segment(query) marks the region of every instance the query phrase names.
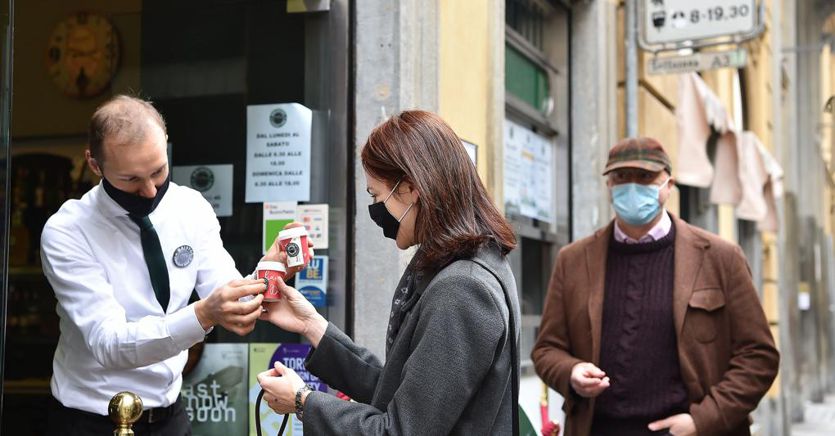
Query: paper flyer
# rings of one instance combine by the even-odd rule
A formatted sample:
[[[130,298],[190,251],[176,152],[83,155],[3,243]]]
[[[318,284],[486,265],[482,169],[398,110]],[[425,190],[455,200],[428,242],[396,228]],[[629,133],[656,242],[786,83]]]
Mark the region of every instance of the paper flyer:
[[[504,185],[505,207],[507,212],[533,218],[553,224],[555,220],[553,160],[553,145],[552,141],[521,125],[506,119],[504,123]]]
[[[297,206],[295,202],[276,202],[272,203],[268,202],[263,204],[263,216],[262,241],[263,255],[267,252],[274,242],[278,235],[285,225],[294,221],[296,216],[296,208]]]
[[[312,111],[301,104],[293,103],[281,104],[253,105],[247,106],[247,130],[246,137],[247,149],[245,202],[250,203],[293,200],[298,201],[310,201],[310,172],[312,125]]]
[[[295,286],[299,292],[303,294],[315,307],[323,307],[327,306],[327,284],[328,256],[315,255],[311,260],[307,268],[298,273],[296,279]]]
[[[297,206],[296,221],[303,224],[307,230],[309,239],[314,245],[314,249],[328,249],[328,221],[329,217],[327,204],[306,204]]]
[[[215,343],[217,344],[206,344],[199,362],[183,380],[182,399],[192,426],[192,434],[196,436],[226,436],[246,433],[248,408],[247,393],[247,370],[248,344]]]

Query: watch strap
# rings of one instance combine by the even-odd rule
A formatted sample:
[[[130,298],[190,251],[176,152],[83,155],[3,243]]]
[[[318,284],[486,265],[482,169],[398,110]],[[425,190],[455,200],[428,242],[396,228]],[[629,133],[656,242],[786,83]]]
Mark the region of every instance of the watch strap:
[[[303,420],[304,405],[302,401],[303,396],[307,391],[307,393],[312,392],[312,389],[306,384],[300,388],[296,391],[295,398],[295,413],[297,417],[300,421]]]

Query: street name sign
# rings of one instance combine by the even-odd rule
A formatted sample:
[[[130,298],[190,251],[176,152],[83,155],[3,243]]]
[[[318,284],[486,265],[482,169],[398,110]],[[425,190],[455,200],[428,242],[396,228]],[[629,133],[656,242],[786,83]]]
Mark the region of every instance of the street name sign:
[[[676,74],[722,68],[742,68],[746,66],[748,58],[746,49],[736,49],[738,50],[707,52],[702,52],[690,55],[682,56],[660,56],[647,58],[646,69],[647,73],[654,75],[661,74]]]

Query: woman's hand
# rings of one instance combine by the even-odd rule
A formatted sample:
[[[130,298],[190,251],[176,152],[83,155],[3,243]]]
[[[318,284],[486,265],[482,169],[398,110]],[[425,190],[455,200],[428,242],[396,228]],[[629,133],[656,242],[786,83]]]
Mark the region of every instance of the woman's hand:
[[[275,362],[274,368],[258,374],[257,379],[262,389],[265,391],[263,399],[271,409],[277,413],[282,414],[295,413],[295,396],[297,391],[302,388],[305,384],[295,371],[285,366],[279,362]],[[306,399],[306,394],[302,399],[302,404]]]
[[[277,236],[272,245],[266,254],[261,259],[261,261],[277,261],[282,263],[286,266],[287,262],[287,254],[281,248],[278,237]],[[296,267],[286,267],[286,275],[285,278],[288,279],[292,277],[297,273],[304,269],[308,265],[304,265]],[[295,222],[291,222],[284,226],[283,230],[304,226],[303,224]],[[314,257],[314,252],[313,247],[315,247],[308,236],[308,247],[310,260]]]
[[[317,347],[327,327],[327,321],[317,312],[313,306],[303,295],[280,279],[276,279],[281,297],[277,302],[262,302],[264,310],[260,315],[260,319],[268,321],[284,330],[305,336],[313,346]]]

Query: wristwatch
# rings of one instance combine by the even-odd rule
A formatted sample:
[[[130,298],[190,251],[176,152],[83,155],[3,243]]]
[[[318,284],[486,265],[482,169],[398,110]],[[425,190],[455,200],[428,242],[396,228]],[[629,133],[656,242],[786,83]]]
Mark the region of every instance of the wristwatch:
[[[303,396],[307,393],[312,392],[312,389],[306,384],[297,390],[295,397],[295,412],[297,417],[301,422],[303,419],[304,406],[302,400]]]

